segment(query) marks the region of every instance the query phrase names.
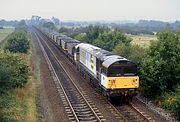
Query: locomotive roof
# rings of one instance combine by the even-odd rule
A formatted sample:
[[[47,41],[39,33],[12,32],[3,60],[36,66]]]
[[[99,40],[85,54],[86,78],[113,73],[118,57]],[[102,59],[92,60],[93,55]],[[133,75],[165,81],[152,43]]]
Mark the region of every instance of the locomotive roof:
[[[111,65],[116,62],[125,61],[130,61],[120,56],[116,55],[112,55],[112,56],[107,57],[103,63],[102,65],[107,68]]]
[[[78,47],[82,48],[93,55],[100,60],[103,61],[103,66],[107,67],[107,68],[114,63],[118,61],[125,61],[123,60],[129,61],[123,57],[116,55],[111,52],[108,51],[92,45],[90,44],[85,43],[81,43],[77,45],[76,46],[77,49]]]

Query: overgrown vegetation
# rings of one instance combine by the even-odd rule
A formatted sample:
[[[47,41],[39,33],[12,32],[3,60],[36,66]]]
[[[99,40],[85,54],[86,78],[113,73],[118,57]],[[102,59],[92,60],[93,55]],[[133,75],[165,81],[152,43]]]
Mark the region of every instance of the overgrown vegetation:
[[[163,108],[175,113],[175,116],[176,114],[178,118],[180,121],[180,87],[178,84],[177,87],[176,86],[174,93],[173,91],[169,92],[166,92],[158,98],[157,99],[156,101],[159,102],[160,106],[164,107]]]
[[[27,101],[25,100],[21,101],[21,100],[11,93],[7,93],[5,94],[1,94],[0,99],[1,97],[0,102],[0,121],[3,122],[19,122],[26,121],[25,118],[23,118],[27,113],[28,109],[27,111]]]
[[[36,105],[36,86],[34,77],[32,71],[32,47],[30,51],[30,43],[29,38],[27,32],[27,26],[25,25],[25,21],[21,21],[18,25],[19,28],[16,28],[15,32],[7,37],[4,48],[2,48],[6,50],[0,50],[0,121],[3,122],[25,122],[25,121],[29,122],[34,121],[32,122],[38,121],[38,115]]]

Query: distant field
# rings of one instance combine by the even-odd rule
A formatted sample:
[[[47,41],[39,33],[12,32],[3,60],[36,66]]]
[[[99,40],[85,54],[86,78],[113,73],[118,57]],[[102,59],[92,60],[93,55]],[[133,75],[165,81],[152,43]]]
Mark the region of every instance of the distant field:
[[[145,48],[149,47],[151,42],[153,41],[157,41],[157,37],[153,35],[141,35],[135,36],[137,35],[131,35],[130,37],[133,39],[132,44],[136,44],[142,46],[140,47],[145,47]]]
[[[11,33],[14,31],[14,28],[3,28],[5,29],[0,29],[0,42],[4,39]]]

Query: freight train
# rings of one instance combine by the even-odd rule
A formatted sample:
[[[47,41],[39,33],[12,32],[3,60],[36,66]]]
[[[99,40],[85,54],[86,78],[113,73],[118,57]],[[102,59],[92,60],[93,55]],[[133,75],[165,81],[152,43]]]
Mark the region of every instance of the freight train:
[[[77,68],[77,69],[85,79],[86,79],[97,88],[106,96],[108,97],[108,99],[119,97],[120,97],[127,100],[133,99],[132,98],[136,92],[136,91],[139,86],[139,78],[137,75],[137,65],[133,62],[123,57],[113,54],[113,53],[87,43],[83,43],[79,41],[66,36],[48,29],[46,28],[40,28],[38,29],[53,41],[58,47],[69,59]]]

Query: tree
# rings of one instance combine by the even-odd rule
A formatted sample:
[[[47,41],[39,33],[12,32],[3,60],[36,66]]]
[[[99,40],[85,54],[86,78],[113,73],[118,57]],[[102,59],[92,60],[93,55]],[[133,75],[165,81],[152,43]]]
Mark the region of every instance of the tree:
[[[88,26],[87,28],[86,37],[87,35],[86,40],[87,38],[86,42],[89,43],[93,43],[93,41],[99,37],[99,35],[105,31],[103,27],[97,26]]]
[[[119,43],[121,44],[116,45],[114,49],[113,50],[114,53],[121,56],[133,61],[134,62],[135,62],[139,67],[145,55],[145,49],[141,47],[138,45],[133,45],[129,44],[127,45],[123,43]]]
[[[60,25],[60,20],[58,18],[54,17],[52,17],[52,21],[53,21],[55,25]]]
[[[45,22],[44,24],[43,22],[43,27],[48,28],[52,30],[56,29],[56,28],[53,22]]]
[[[28,28],[26,24],[25,20],[22,20],[18,23],[17,28],[26,29]]]
[[[107,51],[112,51],[115,47],[117,44],[122,43],[126,44],[126,45],[130,44],[131,40],[131,39],[124,35],[121,31],[117,30],[113,30],[111,31],[106,31],[99,35],[99,37],[92,43],[95,45],[104,49],[109,50]]]
[[[74,38],[82,42],[86,42],[87,37],[86,34],[87,33],[81,33],[77,35],[74,37]]]
[[[63,27],[62,26],[59,30],[60,33],[67,32],[69,31],[68,28]]]
[[[153,43],[148,50],[146,58],[142,61],[141,69],[142,83],[142,88],[145,96],[150,98],[154,98],[157,96],[161,95],[163,92],[168,91],[173,91],[177,84],[180,84],[180,58],[180,41],[177,35],[169,31],[165,31],[158,34],[158,41]]]
[[[94,40],[96,40],[99,36],[101,34],[105,31],[110,31],[110,29],[106,27],[102,26],[104,27],[99,26],[95,26],[89,25],[91,26],[83,27],[75,28],[71,28],[61,27],[59,30],[59,32],[64,34],[73,38],[79,39],[81,41],[88,43],[93,44]]]

